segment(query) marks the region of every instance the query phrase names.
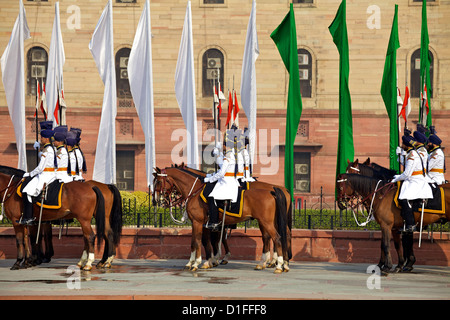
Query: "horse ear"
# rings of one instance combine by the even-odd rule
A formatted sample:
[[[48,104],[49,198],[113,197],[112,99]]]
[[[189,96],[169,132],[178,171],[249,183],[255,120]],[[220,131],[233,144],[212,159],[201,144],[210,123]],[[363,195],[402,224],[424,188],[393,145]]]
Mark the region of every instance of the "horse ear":
[[[369,165],[370,163],[370,157],[366,158],[368,159],[362,164],[366,165]]]
[[[182,168],[186,167],[185,166],[185,165],[184,161],[183,161],[180,166]]]
[[[157,167],[155,167],[154,170],[155,170],[157,174],[161,173],[161,170]]]
[[[354,165],[357,165],[359,161],[359,159],[356,159],[354,163]]]

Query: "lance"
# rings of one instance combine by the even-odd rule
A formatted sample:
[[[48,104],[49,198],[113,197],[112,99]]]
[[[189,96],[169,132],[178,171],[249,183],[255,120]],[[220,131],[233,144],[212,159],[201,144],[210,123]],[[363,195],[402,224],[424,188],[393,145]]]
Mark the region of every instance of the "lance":
[[[35,122],[35,126],[36,130],[35,131],[36,141],[39,141],[39,133],[38,114],[38,103],[40,104],[40,101],[38,102],[39,82],[36,78],[37,85],[36,90],[36,109],[35,114],[36,112]],[[39,164],[39,148],[37,148],[36,151],[36,166],[40,165]]]
[[[215,142],[214,147],[218,146],[217,145],[217,119],[216,112],[215,97],[216,93],[215,84],[215,80],[213,77],[213,112],[214,130],[214,134]],[[214,161],[215,170],[217,173],[218,168],[217,165],[217,161]],[[220,154],[220,149],[219,152]]]

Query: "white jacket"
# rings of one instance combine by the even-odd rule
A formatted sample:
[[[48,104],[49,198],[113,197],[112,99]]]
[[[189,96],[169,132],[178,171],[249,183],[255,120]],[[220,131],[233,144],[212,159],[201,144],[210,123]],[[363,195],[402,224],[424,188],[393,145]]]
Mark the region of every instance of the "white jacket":
[[[45,184],[49,184],[55,180],[56,176],[54,164],[54,159],[55,155],[53,147],[49,144],[44,146],[42,151],[40,161],[38,165],[34,170],[30,172],[30,176],[32,179],[23,190],[22,192],[34,197],[38,196],[42,189]]]
[[[401,188],[399,196],[399,200],[407,199],[408,200],[433,198],[432,191],[427,181],[427,177],[423,175],[423,168],[426,168],[426,163],[421,161],[428,155],[422,150],[417,151],[412,149],[408,153],[406,158],[405,169],[403,173],[399,175],[394,176],[393,182],[404,181]]]
[[[216,200],[232,200],[232,202],[236,202],[237,200],[239,183],[235,177],[235,159],[234,155],[232,151],[226,153],[226,155],[223,159],[222,165],[218,171],[208,179],[208,182],[213,182],[217,181],[216,185],[210,195],[212,197]]]
[[[69,162],[69,155],[65,147],[60,145],[57,149],[57,162],[58,168],[56,174],[56,178],[61,181],[65,183],[67,183],[73,181],[73,177],[68,175],[67,170]]]
[[[441,148],[435,148],[428,156],[428,175],[432,181],[438,184],[444,184],[445,182],[444,171],[445,157],[443,152]]]

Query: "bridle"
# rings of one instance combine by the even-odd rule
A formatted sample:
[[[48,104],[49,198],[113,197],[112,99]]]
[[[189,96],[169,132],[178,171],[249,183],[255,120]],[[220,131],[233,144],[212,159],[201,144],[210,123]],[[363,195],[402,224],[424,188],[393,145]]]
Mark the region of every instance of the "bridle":
[[[353,193],[351,195],[347,195],[346,190],[346,183],[343,184],[343,187],[339,187],[338,201],[349,204],[346,208],[351,210],[354,216],[356,222],[358,226],[363,227],[367,225],[370,221],[374,220],[373,211],[374,213],[374,202],[375,198],[380,191],[383,190],[383,192],[379,198],[379,200],[382,200],[386,194],[394,188],[395,183],[388,183],[384,185],[379,188],[378,187],[382,180],[379,180],[374,190],[365,196],[360,195],[357,191],[353,189]],[[356,216],[358,212],[355,212],[360,205],[364,206],[368,213],[368,215],[365,222],[361,223],[360,224]],[[347,182],[347,179],[341,179],[336,181],[339,183]]]
[[[202,190],[204,185],[201,180],[199,186],[194,192],[194,187],[198,184],[199,178],[197,177],[192,185],[188,194],[186,198],[183,198],[182,194],[179,187],[173,179],[167,175],[166,170],[162,168],[161,173],[156,173],[156,177],[162,177],[154,180],[154,191],[153,199],[156,199],[155,194],[157,187],[158,182],[161,183],[159,202],[163,207],[169,208],[177,206],[181,206],[185,207],[190,199],[198,194]]]

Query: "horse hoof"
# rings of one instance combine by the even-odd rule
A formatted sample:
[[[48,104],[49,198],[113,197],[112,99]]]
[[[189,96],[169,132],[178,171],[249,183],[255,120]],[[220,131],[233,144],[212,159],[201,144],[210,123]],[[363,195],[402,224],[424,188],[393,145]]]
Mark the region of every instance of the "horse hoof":
[[[51,258],[44,258],[42,261],[42,263],[50,263],[51,262]]]
[[[111,263],[108,262],[104,264],[103,268],[106,269],[111,269],[112,266]]]
[[[403,270],[403,272],[411,272],[413,269],[413,267],[404,267]]]
[[[402,272],[402,268],[400,267],[396,267],[393,271],[393,273],[401,273]]]
[[[99,269],[104,268],[105,264],[105,263],[100,261],[100,262],[97,263],[96,268]]]
[[[256,265],[254,269],[255,270],[263,270],[266,268],[260,265]]]
[[[92,270],[92,266],[85,265],[87,266],[83,267],[83,271],[91,271]]]
[[[269,263],[267,266],[267,268],[272,268],[276,267],[276,263]]]
[[[274,274],[280,274],[284,271],[282,269],[275,269]]]
[[[212,267],[208,264],[204,264],[199,268],[202,269],[209,269]]]
[[[16,262],[10,269],[11,270],[19,270],[20,268],[20,262]]]
[[[220,263],[220,265],[224,265],[228,264],[228,261],[226,260],[222,260]]]
[[[194,267],[194,266],[190,268],[191,269],[189,270],[194,272],[198,270],[198,267]]]

